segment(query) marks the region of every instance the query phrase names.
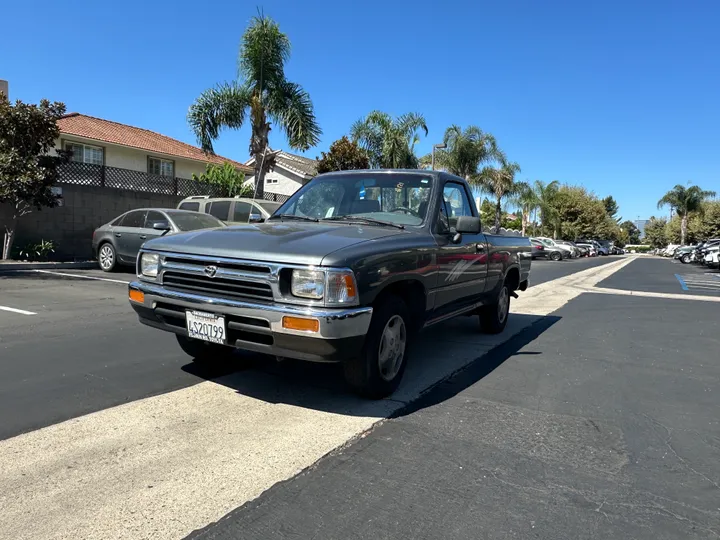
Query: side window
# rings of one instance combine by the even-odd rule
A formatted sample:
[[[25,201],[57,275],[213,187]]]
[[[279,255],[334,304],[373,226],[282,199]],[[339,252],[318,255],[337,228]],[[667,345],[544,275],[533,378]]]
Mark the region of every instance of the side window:
[[[472,216],[472,208],[465,189],[462,185],[449,182],[444,186],[443,193],[443,200],[441,205],[440,222],[441,230],[445,223],[448,228],[455,227],[457,222],[457,218],[461,216]],[[442,222],[446,219],[446,223]]]
[[[121,224],[124,218],[127,214],[123,214],[114,220],[109,224],[112,226],[121,226]]]
[[[232,221],[242,223],[248,223],[251,211],[251,205],[248,203],[240,201],[236,201],[234,209],[233,217]]]
[[[141,228],[144,226],[145,220],[146,211],[143,210],[139,211],[135,211],[128,213],[125,217],[122,222],[122,226],[127,227],[132,227]]]
[[[152,228],[154,222],[167,221],[167,219],[162,213],[155,211],[148,211],[145,221],[145,228]]]
[[[200,206],[200,202],[184,202],[179,205],[179,209],[193,211],[199,211]]]
[[[251,214],[253,214],[260,215],[262,218],[263,214],[263,210],[257,205],[252,205]]]
[[[231,201],[216,201],[211,203],[209,210],[206,210],[206,212],[222,221],[227,221],[230,209]]]

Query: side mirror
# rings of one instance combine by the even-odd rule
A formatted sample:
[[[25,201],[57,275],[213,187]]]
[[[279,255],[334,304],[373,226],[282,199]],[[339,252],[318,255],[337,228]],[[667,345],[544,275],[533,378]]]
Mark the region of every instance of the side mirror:
[[[168,221],[157,221],[152,223],[152,228],[156,230],[163,231],[167,231],[171,229],[170,225]]]
[[[250,214],[249,219],[249,223],[262,223],[264,220],[260,214]]]
[[[455,229],[458,233],[463,234],[479,234],[481,231],[481,222],[479,217],[469,216],[458,216],[456,224]]]

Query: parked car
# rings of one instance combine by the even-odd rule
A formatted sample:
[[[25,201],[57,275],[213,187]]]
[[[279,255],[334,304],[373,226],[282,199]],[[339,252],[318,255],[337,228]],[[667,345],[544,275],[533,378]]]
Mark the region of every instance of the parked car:
[[[705,259],[705,264],[711,268],[720,268],[720,248],[711,248],[711,250],[706,254]]]
[[[560,246],[564,246],[570,249],[571,251],[571,257],[574,258],[580,257],[580,251],[576,245],[573,242],[560,240],[556,240],[555,242]]]
[[[559,261],[564,259],[567,255],[566,251],[545,243],[539,238],[530,238],[531,246],[533,246],[533,257],[536,258],[543,257],[550,260]]]
[[[546,237],[536,237],[547,247],[552,248],[560,251],[562,256],[561,259],[567,259],[572,258],[573,254],[572,249],[567,246],[559,244],[554,240]],[[552,259],[555,260],[560,260],[558,259]]]
[[[143,324],[177,334],[178,345],[198,362],[220,361],[235,348],[310,361],[342,362],[346,380],[359,394],[374,398],[386,397],[397,388],[407,364],[406,349],[418,330],[462,314],[477,314],[484,332],[500,333],[507,324],[511,296],[527,288],[531,262],[531,247],[527,237],[483,234],[471,188],[464,179],[439,171],[387,170],[379,171],[341,171],[319,175],[303,186],[263,224],[157,238],[144,245],[138,263],[138,279],[129,285],[130,302]]]
[[[704,249],[702,253],[703,253],[703,258],[701,263],[705,265],[713,265],[713,264],[717,257],[717,255],[720,251],[720,243],[718,244],[714,244],[709,247]]]
[[[594,257],[598,255],[597,249],[596,248],[593,244],[587,243],[577,243],[578,246],[587,250],[587,256],[592,257]]]
[[[212,216],[191,211],[154,208],[134,210],[124,213],[112,221],[96,229],[93,234],[92,247],[101,269],[106,272],[114,270],[117,265],[135,265],[139,250],[145,241],[164,235],[210,228],[217,228],[225,226],[221,221]]]
[[[246,198],[210,198],[206,196],[193,196],[182,200],[178,205],[178,209],[190,210],[209,214],[229,225],[253,223],[259,223],[264,221],[268,218],[280,207],[282,203]]]
[[[676,249],[673,254],[673,258],[679,260],[684,264],[689,264],[694,258],[694,251],[702,246],[702,244],[696,244],[698,245],[684,246]]]

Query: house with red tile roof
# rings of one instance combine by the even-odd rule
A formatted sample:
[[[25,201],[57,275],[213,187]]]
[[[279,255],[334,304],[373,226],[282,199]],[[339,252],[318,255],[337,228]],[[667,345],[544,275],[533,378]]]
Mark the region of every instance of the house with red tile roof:
[[[207,154],[197,147],[149,130],[77,113],[71,113],[62,117],[58,122],[61,135],[55,147],[73,152],[71,161],[138,172],[156,176],[189,179],[195,174],[199,175],[204,172],[208,163],[220,165],[228,163],[247,175],[254,174],[254,169],[239,162],[220,156]]]

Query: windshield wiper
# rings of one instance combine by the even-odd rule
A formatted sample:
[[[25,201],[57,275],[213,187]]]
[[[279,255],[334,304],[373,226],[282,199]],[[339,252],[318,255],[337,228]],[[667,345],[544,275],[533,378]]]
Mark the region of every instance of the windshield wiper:
[[[293,214],[278,214],[270,216],[267,220],[282,219],[292,219],[305,221],[316,222],[320,221],[316,218],[307,217]]]
[[[321,219],[324,221],[344,221],[353,222],[370,223],[379,225],[388,226],[394,227],[400,229],[405,229],[404,225],[382,220],[361,216],[344,215],[342,216],[335,216]]]

